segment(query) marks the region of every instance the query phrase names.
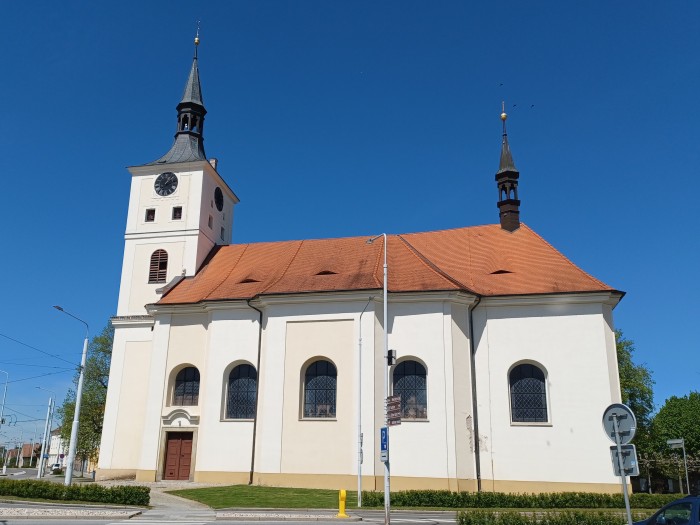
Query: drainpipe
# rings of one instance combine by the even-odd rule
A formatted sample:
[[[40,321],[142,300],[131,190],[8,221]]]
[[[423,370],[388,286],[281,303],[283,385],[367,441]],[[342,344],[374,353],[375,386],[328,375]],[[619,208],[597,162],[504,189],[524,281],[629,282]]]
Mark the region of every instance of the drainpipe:
[[[257,363],[256,367],[258,380],[256,383],[255,416],[253,423],[252,450],[251,455],[251,464],[248,484],[251,485],[253,484],[255,458],[256,442],[256,436],[258,417],[259,398],[260,370],[261,352],[262,330],[262,322],[263,314],[261,310],[251,305],[250,300],[246,300],[249,307],[255,310],[259,313],[259,327],[258,342]]]
[[[468,314],[469,318],[470,342],[470,353],[472,397],[473,426],[474,430],[473,434],[474,446],[475,463],[477,483],[477,491],[482,492],[480,460],[480,445],[478,421],[477,391],[476,386],[475,351],[474,336],[473,311],[480,302],[481,298],[477,296],[477,300],[469,309]]]

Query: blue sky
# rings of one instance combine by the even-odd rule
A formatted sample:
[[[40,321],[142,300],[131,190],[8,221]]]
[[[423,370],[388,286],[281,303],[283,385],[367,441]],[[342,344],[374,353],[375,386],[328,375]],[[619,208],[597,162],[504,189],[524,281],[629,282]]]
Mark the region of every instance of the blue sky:
[[[239,197],[233,232],[234,243],[424,231],[498,222],[496,174],[501,140],[500,104],[506,100],[510,144],[520,178],[521,219],[579,266],[627,295],[615,311],[615,322],[637,345],[636,359],[653,369],[657,407],[670,395],[685,395],[700,384],[700,351],[697,334],[699,285],[695,276],[700,258],[695,176],[700,154],[697,145],[700,40],[692,22],[700,17],[700,4],[692,2],[511,2],[317,1],[265,1],[237,2],[2,2],[0,9],[7,30],[3,50],[0,219],[2,230],[0,329],[0,369],[10,372],[6,409],[21,422],[2,433],[32,435],[43,419],[50,388],[62,401],[73,375],[67,362],[79,362],[83,325],[51,308],[57,303],[89,323],[92,334],[99,332],[116,310],[130,178],[125,167],[151,161],[168,151],[175,128],[176,110],[191,62],[196,21],[201,20],[200,70],[207,115],[205,149]],[[66,360],[52,358],[7,337]]]

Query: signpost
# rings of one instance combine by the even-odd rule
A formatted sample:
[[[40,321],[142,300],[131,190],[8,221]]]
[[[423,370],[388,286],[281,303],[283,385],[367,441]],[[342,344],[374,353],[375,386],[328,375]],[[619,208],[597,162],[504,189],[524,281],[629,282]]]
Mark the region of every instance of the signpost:
[[[606,434],[615,444],[611,449],[611,457],[613,461],[613,473],[622,478],[622,486],[628,521],[628,525],[632,525],[632,521],[626,477],[628,471],[634,469],[638,472],[638,463],[636,457],[636,451],[633,445],[628,445],[635,435],[636,429],[636,419],[630,408],[620,403],[615,403],[607,407],[603,415],[603,427]],[[625,455],[627,459],[627,470],[625,466]],[[623,453],[623,445],[625,445],[625,450]]]
[[[669,448],[674,449],[681,448],[683,455],[685,468],[686,480],[687,493],[690,494],[690,489],[688,473],[686,453],[684,445],[684,439],[683,438],[679,439],[670,439],[666,441]]]
[[[401,395],[394,395],[386,398],[387,420],[387,426],[395,426],[401,424]]]

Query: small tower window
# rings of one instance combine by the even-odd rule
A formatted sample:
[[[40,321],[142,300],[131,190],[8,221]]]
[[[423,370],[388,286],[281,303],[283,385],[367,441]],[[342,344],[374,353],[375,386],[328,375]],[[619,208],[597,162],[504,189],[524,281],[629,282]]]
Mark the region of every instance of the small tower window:
[[[155,218],[155,209],[146,209],[145,218],[145,222],[154,222]]]
[[[152,253],[149,270],[149,283],[162,283],[166,282],[168,258],[168,253],[164,250],[160,249]]]
[[[208,220],[208,226],[211,230],[213,227],[213,219],[211,215],[209,215]]]
[[[221,239],[224,240],[225,238],[225,231],[224,227],[221,227],[220,234]]]
[[[182,207],[180,206],[176,206],[178,207],[173,207],[172,212],[172,219],[175,220],[181,220],[182,218]]]

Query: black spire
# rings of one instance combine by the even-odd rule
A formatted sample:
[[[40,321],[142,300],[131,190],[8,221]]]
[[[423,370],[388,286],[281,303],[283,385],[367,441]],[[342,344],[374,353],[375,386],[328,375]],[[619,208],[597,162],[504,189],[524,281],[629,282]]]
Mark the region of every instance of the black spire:
[[[501,117],[503,124],[503,136],[499,167],[495,179],[497,183],[499,194],[498,204],[501,228],[510,232],[514,231],[520,227],[519,210],[520,200],[518,200],[518,185],[519,173],[515,167],[509,147],[506,128],[506,123],[507,115],[504,110],[504,103]]]
[[[197,50],[199,43],[199,37],[197,32],[193,62],[181,101],[176,108],[178,113],[177,126],[174,143],[168,152],[156,161],[149,163],[152,165],[185,162],[200,160],[206,160],[203,143],[203,130],[204,118],[207,112],[204,107],[199,76]]]

